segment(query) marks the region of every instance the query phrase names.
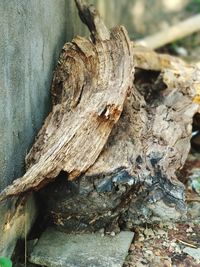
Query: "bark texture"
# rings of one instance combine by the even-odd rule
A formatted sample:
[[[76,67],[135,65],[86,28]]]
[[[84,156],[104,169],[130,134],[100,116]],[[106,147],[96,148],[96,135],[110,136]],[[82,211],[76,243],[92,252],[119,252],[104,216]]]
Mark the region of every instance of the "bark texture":
[[[183,166],[189,152],[193,117],[198,109],[198,105],[192,102],[200,83],[199,69],[167,55],[159,55],[149,50],[137,47],[130,41],[124,28],[118,27],[108,31],[98,13],[92,6],[88,7],[81,1],[76,0],[77,5],[82,21],[87,24],[91,32],[90,40],[78,36],[64,46],[54,76],[52,88],[53,109],[47,118],[32,148],[27,157],[27,172],[23,177],[18,179],[0,194],[0,199],[32,190],[37,190],[58,176],[57,180],[41,191],[40,196],[45,203],[47,217],[51,219],[53,223],[69,231],[96,230],[104,227],[113,229],[113,225],[132,227],[134,223],[150,222],[156,222],[160,220],[179,220],[186,215],[186,208],[183,184],[177,180],[177,173]]]
[[[69,179],[74,179],[87,170],[96,160],[105,144],[114,125],[119,119],[127,93],[131,89],[132,85],[134,68],[133,67],[133,60],[132,47],[126,31],[123,27],[117,27],[109,32],[103,23],[100,19],[98,14],[94,8],[86,6],[77,1],[80,14],[85,15],[85,21],[91,31],[92,41],[81,37],[76,37],[71,43],[67,43],[63,48],[55,73],[52,87],[53,109],[45,121],[44,125],[39,133],[36,141],[27,157],[27,171],[25,175],[17,180],[1,194],[1,198],[4,196],[14,195],[40,187],[51,179],[53,179],[63,170],[69,174]]]
[[[199,78],[197,69],[180,65],[173,69],[166,69],[160,72],[151,69],[152,60],[149,61],[149,70],[137,69],[133,87],[125,102],[123,111],[119,121],[114,127],[107,142],[98,159],[86,172],[75,181],[66,181],[62,173],[58,181],[48,186],[41,193],[42,200],[49,199],[46,203],[47,217],[56,225],[67,231],[85,231],[106,228],[106,232],[117,231],[124,226],[130,228],[137,223],[165,221],[178,221],[186,218],[185,190],[183,185],[177,178],[176,174],[183,167],[189,151],[192,128],[192,119],[198,108],[192,101],[192,97],[195,93],[195,87]]]

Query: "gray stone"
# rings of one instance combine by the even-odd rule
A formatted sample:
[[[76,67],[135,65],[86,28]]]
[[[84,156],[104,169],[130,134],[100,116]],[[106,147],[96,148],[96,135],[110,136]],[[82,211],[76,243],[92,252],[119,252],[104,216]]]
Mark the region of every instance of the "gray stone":
[[[187,247],[183,249],[183,253],[184,252],[186,253],[195,259],[196,261],[200,262],[200,248],[194,249],[196,248],[194,248]]]
[[[40,239],[38,243],[35,247],[30,257],[30,262],[50,267],[116,267],[120,267],[122,266],[128,251],[130,245],[134,235],[132,232],[125,231],[113,237],[107,236],[102,237],[100,233],[91,234],[68,234],[54,230],[53,228],[48,228],[43,234]]]

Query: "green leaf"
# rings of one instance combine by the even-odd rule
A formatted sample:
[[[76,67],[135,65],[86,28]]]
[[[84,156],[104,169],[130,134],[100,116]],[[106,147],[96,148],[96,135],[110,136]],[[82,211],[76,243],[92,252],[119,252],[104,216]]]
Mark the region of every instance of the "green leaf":
[[[0,257],[0,267],[12,267],[12,263],[10,259],[5,257]]]

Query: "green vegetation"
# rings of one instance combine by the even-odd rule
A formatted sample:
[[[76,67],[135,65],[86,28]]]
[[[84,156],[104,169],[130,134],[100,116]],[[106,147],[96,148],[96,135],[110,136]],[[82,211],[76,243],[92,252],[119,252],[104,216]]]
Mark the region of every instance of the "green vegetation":
[[[0,257],[0,267],[12,267],[12,263],[10,259],[5,257]]]
[[[191,0],[187,6],[187,10],[192,12],[195,13],[199,13],[200,11],[200,0]]]

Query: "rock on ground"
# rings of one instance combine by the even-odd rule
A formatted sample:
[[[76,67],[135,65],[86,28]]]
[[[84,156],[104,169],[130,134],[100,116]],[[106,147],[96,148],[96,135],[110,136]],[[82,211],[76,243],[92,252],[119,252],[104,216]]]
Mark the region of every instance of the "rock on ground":
[[[121,267],[123,264],[132,240],[134,235],[132,232],[126,231],[122,232],[114,237],[108,236],[103,236],[99,233],[93,234],[67,234],[62,232],[56,231],[51,227],[44,232],[39,241],[35,247],[30,257],[30,262],[44,266],[53,267],[103,267]]]

